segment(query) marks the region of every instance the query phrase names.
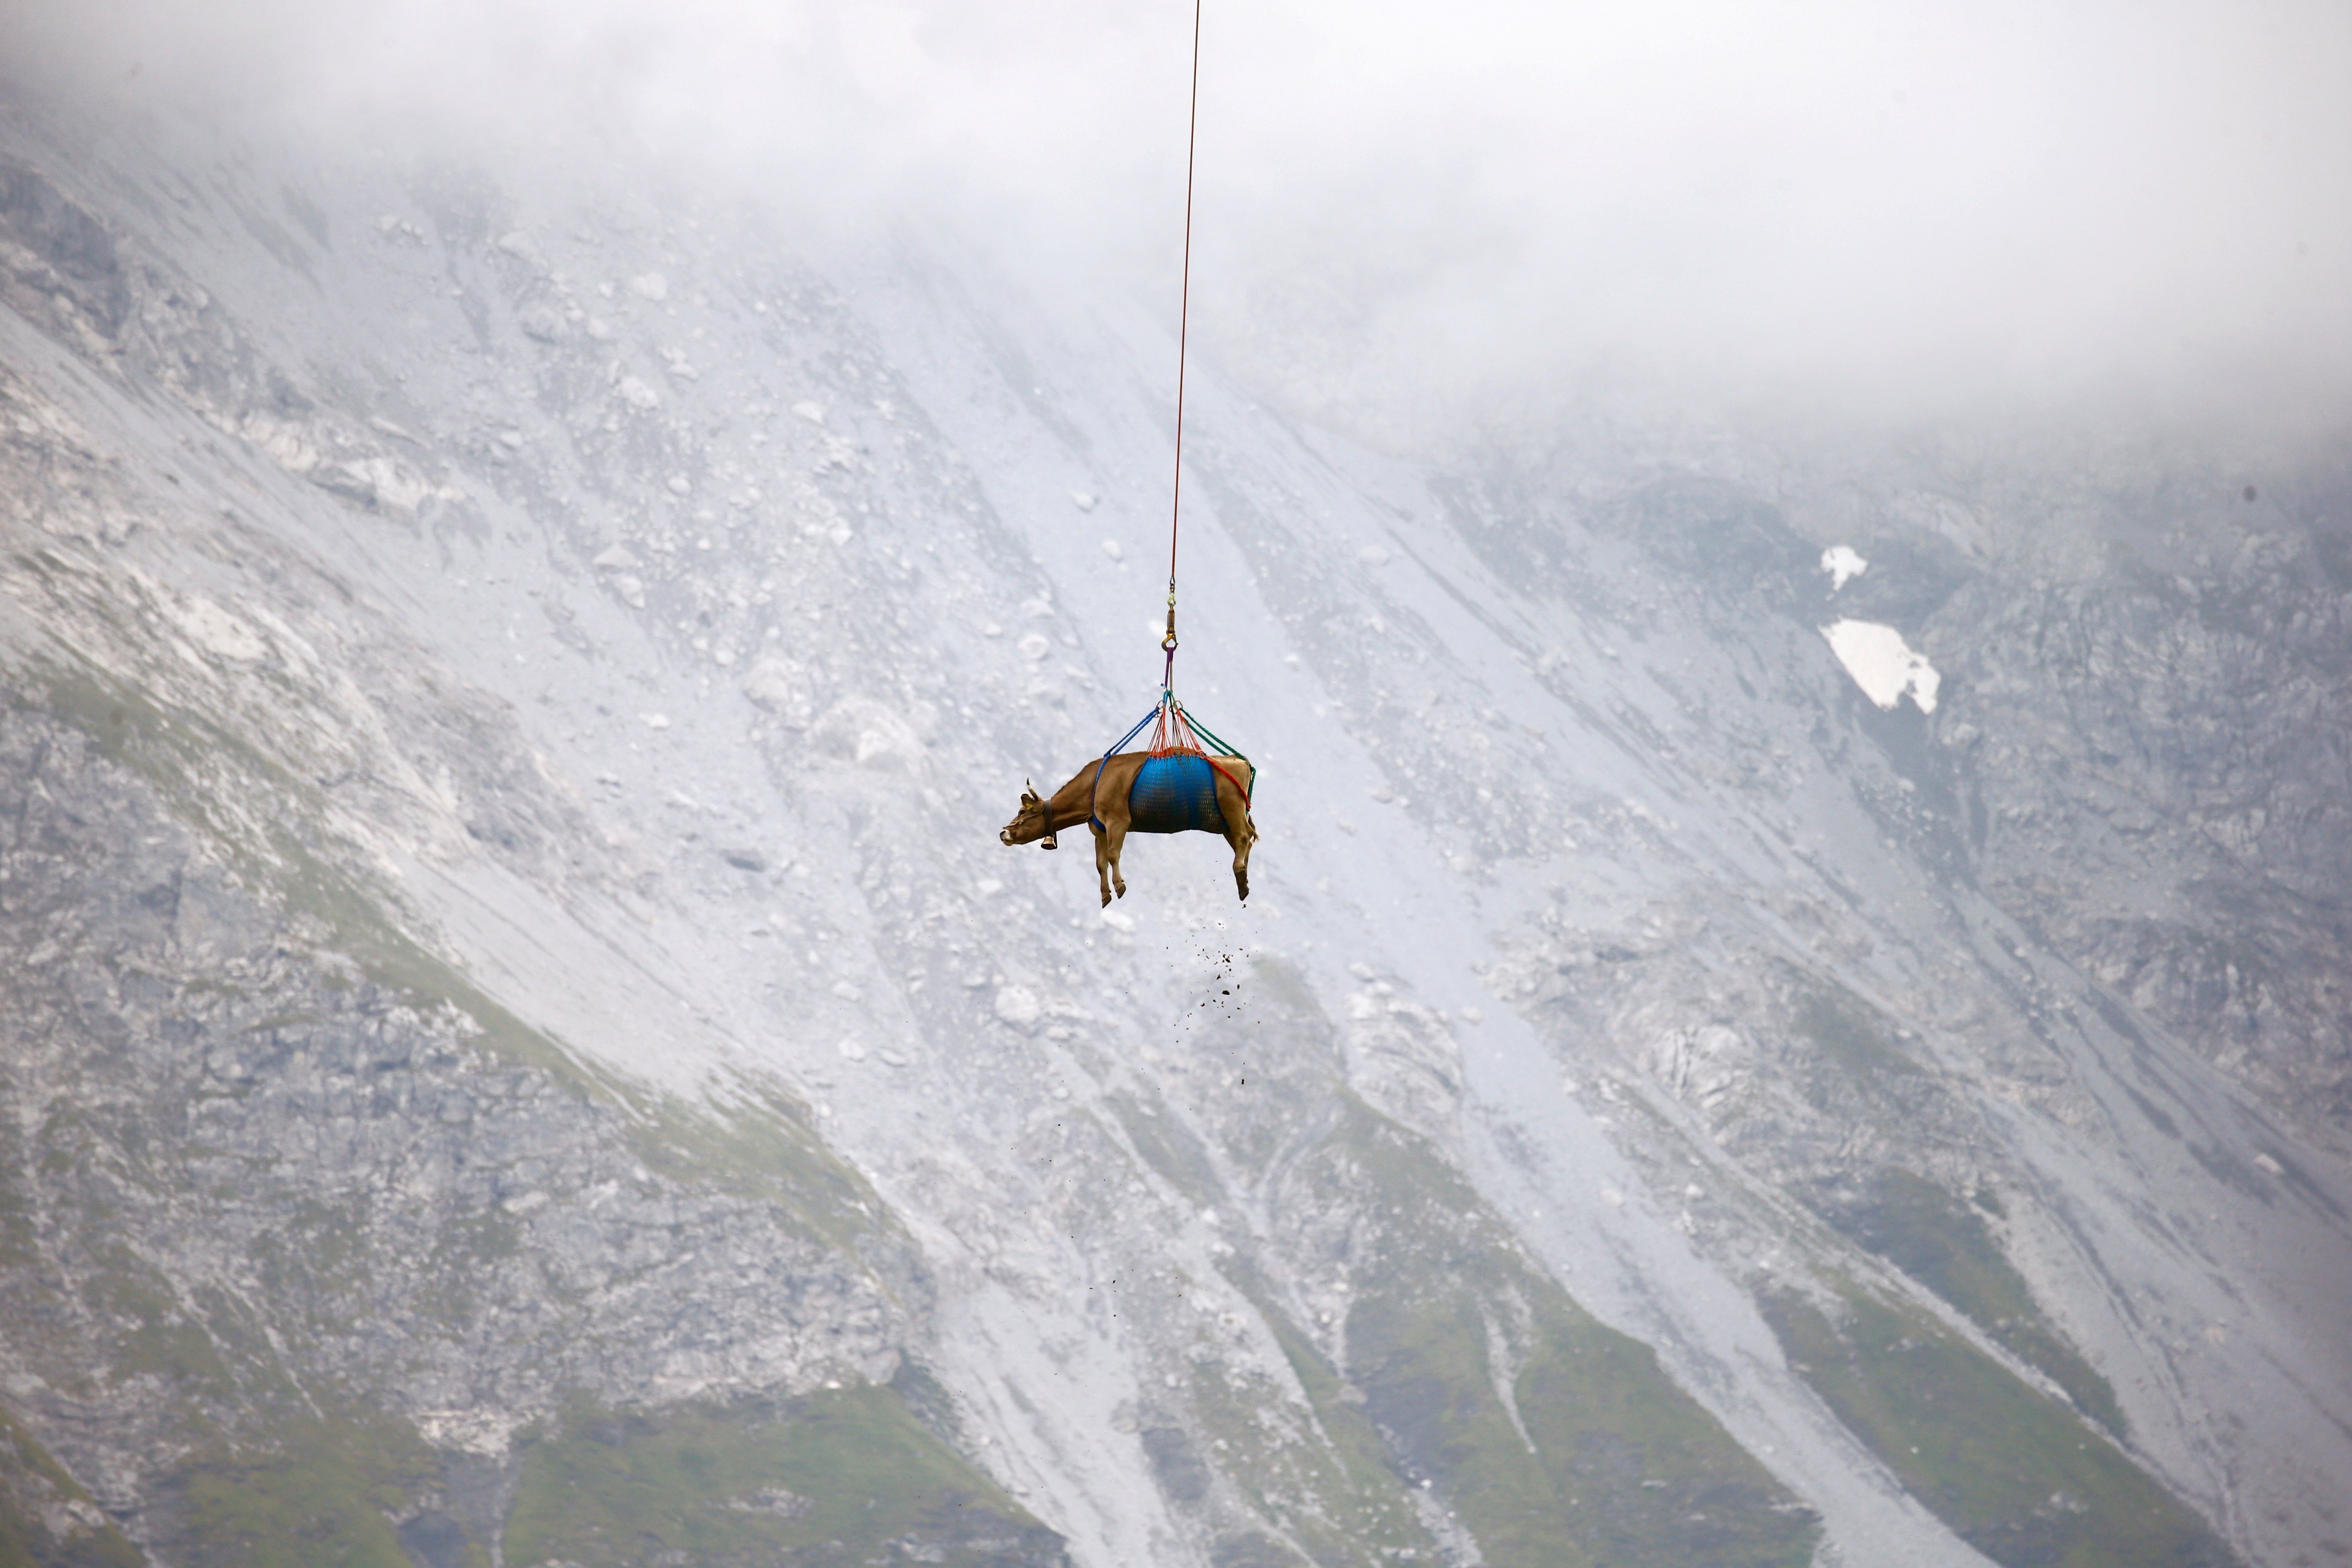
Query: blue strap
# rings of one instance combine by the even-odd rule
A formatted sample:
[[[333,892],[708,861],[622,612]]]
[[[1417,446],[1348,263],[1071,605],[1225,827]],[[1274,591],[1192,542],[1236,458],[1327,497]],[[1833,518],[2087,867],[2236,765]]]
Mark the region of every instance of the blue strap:
[[[1098,831],[1107,830],[1099,818],[1097,810],[1101,778],[1110,757],[1118,752],[1158,716],[1160,704],[1156,704],[1129,731],[1107,751],[1098,765],[1090,797],[1089,826]]]

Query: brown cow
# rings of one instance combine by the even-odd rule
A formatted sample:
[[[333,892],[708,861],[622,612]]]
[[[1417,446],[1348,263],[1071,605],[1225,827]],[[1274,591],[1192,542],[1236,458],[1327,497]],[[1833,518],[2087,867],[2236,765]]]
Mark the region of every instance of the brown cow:
[[[1025,781],[1019,812],[1000,832],[1000,841],[1009,846],[1041,841],[1046,849],[1055,848],[1059,831],[1100,818],[1100,826],[1093,826],[1102,905],[1128,890],[1118,866],[1124,840],[1131,827],[1130,792],[1149,752],[1125,752],[1089,763],[1045,801]],[[1248,814],[1248,793],[1254,789],[1255,768],[1243,757],[1228,756],[1212,759],[1217,805],[1223,822],[1223,834],[1234,850],[1233,866],[1240,899],[1247,900],[1248,859],[1256,832]],[[1097,772],[1103,774],[1097,792]]]

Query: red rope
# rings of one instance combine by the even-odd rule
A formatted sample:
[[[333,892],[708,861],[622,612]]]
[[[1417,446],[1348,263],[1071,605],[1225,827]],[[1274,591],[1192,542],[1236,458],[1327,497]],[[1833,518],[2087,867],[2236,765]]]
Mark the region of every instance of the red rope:
[[[1180,302],[1180,353],[1176,410],[1175,460],[1171,497],[1171,551],[1167,627],[1163,646],[1167,658],[1163,677],[1163,689],[1172,686],[1172,664],[1176,645],[1174,620],[1181,498],[1185,379],[1189,327],[1189,265],[1192,219],[1202,0],[1196,0],[1188,143],[1183,255]]]

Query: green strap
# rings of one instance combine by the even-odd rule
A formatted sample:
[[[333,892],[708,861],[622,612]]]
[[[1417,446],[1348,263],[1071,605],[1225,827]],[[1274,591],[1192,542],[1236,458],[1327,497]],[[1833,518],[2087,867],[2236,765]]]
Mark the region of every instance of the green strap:
[[[1221,754],[1240,757],[1244,755],[1194,717],[1187,710],[1185,717],[1188,723],[1195,732],[1210,741],[1220,748]]]

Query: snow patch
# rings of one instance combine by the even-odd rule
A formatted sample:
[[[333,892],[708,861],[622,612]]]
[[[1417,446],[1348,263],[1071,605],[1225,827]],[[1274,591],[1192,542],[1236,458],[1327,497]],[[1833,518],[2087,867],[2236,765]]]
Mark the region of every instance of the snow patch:
[[[1863,574],[1868,568],[1867,561],[1848,545],[1839,544],[1826,550],[1821,559],[1821,568],[1832,575],[1832,593],[1841,590],[1851,578]]]
[[[1885,625],[1843,618],[1822,630],[1840,661],[1870,700],[1882,710],[1891,710],[1907,693],[1924,714],[1934,712],[1941,677],[1926,657],[1910,648],[1898,630]]]

